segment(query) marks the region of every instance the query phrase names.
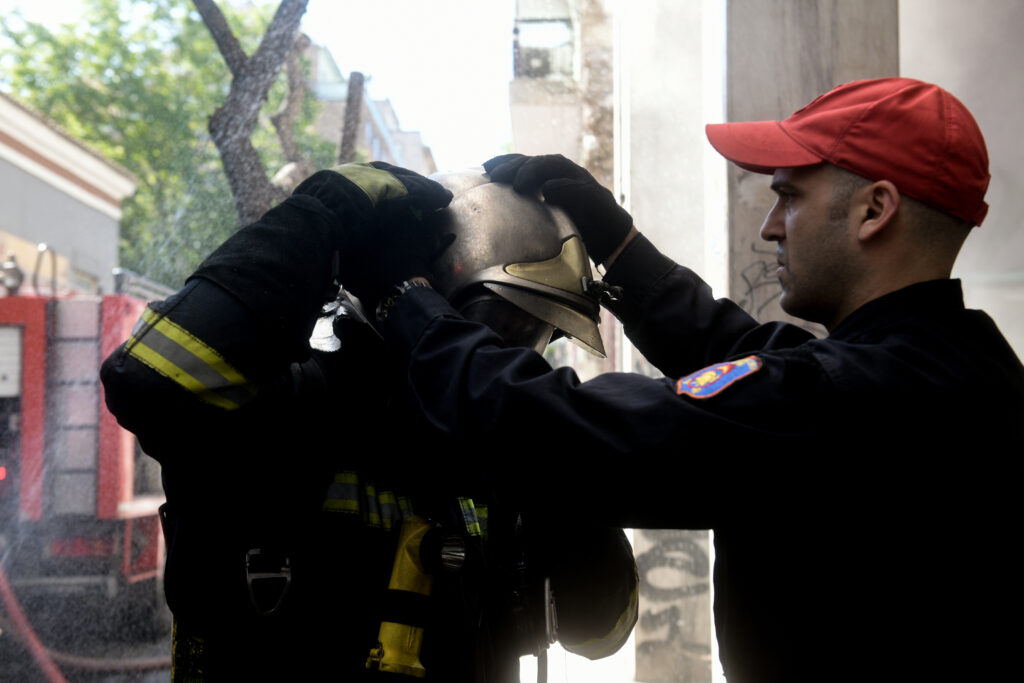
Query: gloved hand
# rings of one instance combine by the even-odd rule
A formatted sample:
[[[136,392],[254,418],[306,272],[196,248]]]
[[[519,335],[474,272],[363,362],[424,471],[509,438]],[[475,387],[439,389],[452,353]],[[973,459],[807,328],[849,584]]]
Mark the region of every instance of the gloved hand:
[[[341,231],[337,275],[341,284],[359,298],[365,306],[372,306],[386,288],[410,277],[427,273],[429,263],[439,255],[449,241],[435,229],[438,222],[429,220],[430,215],[449,204],[453,194],[438,183],[412,171],[379,161],[366,164],[344,164],[313,175],[297,187],[294,193],[313,196],[339,216]]]
[[[490,159],[482,165],[493,182],[510,183],[517,192],[534,193],[539,189],[544,200],[565,210],[580,233],[589,255],[596,263],[601,264],[621,245],[633,226],[633,219],[616,201],[611,191],[599,184],[587,170],[561,155],[526,156],[519,154],[507,154]]]

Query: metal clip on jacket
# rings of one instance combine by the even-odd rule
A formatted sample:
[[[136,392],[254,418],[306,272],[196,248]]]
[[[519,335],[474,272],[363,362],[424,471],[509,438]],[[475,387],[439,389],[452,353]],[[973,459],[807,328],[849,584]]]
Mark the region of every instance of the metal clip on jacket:
[[[263,616],[274,615],[282,605],[290,587],[291,577],[290,557],[259,548],[254,548],[246,552],[246,575],[248,591],[251,603],[258,613]]]

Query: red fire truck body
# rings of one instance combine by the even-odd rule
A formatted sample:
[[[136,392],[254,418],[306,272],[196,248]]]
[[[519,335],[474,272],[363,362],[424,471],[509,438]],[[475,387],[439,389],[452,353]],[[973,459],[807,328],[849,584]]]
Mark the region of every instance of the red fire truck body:
[[[0,298],[0,565],[21,599],[51,595],[93,595],[122,604],[144,596],[142,609],[159,608],[164,549],[157,508],[163,502],[157,465],[140,451],[134,436],[122,429],[106,408],[98,373],[101,361],[127,338],[146,303],[125,293],[112,295],[55,297],[14,295]]]

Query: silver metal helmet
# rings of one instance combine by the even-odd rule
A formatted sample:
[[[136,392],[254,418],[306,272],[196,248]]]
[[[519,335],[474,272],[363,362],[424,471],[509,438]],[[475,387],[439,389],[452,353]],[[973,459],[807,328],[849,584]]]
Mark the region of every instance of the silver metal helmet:
[[[600,305],[586,290],[586,284],[593,276],[582,239],[565,213],[535,197],[519,194],[509,184],[491,182],[481,167],[433,174],[431,178],[453,192],[454,197],[448,208],[437,215],[442,230],[454,235],[454,240],[432,267],[431,285],[467,318],[486,323],[509,342],[541,349],[559,332],[594,354],[604,358],[604,348],[598,328]]]

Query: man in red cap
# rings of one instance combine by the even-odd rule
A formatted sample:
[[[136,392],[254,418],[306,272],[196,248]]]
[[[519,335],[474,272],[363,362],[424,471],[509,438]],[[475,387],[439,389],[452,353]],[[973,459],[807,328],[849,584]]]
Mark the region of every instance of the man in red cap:
[[[865,302],[915,283],[948,278],[958,251],[971,228],[981,224],[989,208],[983,199],[990,179],[985,142],[971,114],[957,99],[937,86],[909,79],[891,78],[850,83],[831,90],[785,120],[707,125],[707,135],[712,145],[727,158],[748,171],[773,175],[772,187],[780,199],[760,230],[763,239],[777,242],[782,308],[792,314],[833,328]],[[809,214],[807,209],[837,213],[829,216]],[[849,212],[856,193],[859,213]],[[841,222],[853,223],[844,234]]]
[[[561,156],[504,155],[483,164],[490,177],[564,208],[580,230],[592,260],[606,267],[606,306],[621,320],[632,342],[665,377],[612,373],[581,383],[569,368],[553,369],[531,350],[508,348],[487,328],[463,319],[428,286],[429,263],[405,264],[406,282],[377,298],[388,301],[379,327],[408,383],[409,401],[429,425],[455,439],[477,444],[497,443],[522,455],[518,462],[488,461],[489,474],[499,488],[530,490],[538,508],[561,518],[573,511],[615,526],[714,528],[716,625],[724,670],[730,682],[808,680],[983,680],[1006,667],[1020,639],[1018,622],[1020,599],[1015,522],[1024,438],[1024,368],[988,315],[964,308],[959,281],[948,278],[961,242],[985,217],[988,160],[981,132],[965,107],[942,88],[910,79],[888,78],[841,85],[782,121],[709,125],[708,138],[723,155],[746,169],[770,175],[778,200],[761,227],[761,237],[776,243],[783,309],[829,329],[825,339],[783,322],[760,324],[728,299],[715,299],[699,276],[662,255],[634,226],[632,218],[587,171]]]

